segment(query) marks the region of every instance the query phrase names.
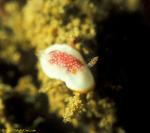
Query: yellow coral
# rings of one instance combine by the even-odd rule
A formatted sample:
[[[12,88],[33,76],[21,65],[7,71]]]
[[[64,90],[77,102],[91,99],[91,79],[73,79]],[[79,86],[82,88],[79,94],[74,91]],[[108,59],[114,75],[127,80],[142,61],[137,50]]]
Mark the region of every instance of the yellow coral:
[[[80,116],[83,111],[84,111],[84,107],[82,101],[80,97],[80,94],[76,93],[75,96],[69,98],[69,100],[68,98],[66,102],[68,102],[68,103],[65,109],[63,117],[65,122],[72,122],[73,125],[77,127],[79,123],[79,118],[81,118]]]
[[[22,72],[28,71],[28,74],[28,76],[21,76],[15,88],[18,93],[29,92],[33,96],[38,93],[43,93],[47,94],[49,102],[49,114],[54,113],[65,121],[71,123],[75,128],[87,127],[86,131],[90,133],[94,133],[99,132],[100,129],[111,129],[116,119],[114,107],[112,102],[108,101],[106,97],[102,99],[96,94],[94,90],[83,95],[70,91],[63,82],[54,79],[50,79],[44,74],[39,65],[39,61],[35,59],[36,64],[33,64],[33,60],[30,60],[30,57],[35,55],[42,50],[51,45],[55,43],[68,43],[68,45],[72,45],[81,52],[83,46],[83,52],[88,55],[90,51],[87,47],[86,49],[87,43],[84,42],[92,43],[90,42],[95,40],[97,32],[96,26],[97,22],[107,15],[107,12],[102,12],[99,8],[102,2],[98,1],[84,0],[83,1],[79,0],[27,0],[27,3],[22,7],[20,7],[18,2],[8,2],[5,6],[5,10],[7,15],[3,19],[3,25],[10,28],[13,32],[10,36],[4,31],[0,31],[0,59],[4,60],[16,65]],[[34,66],[37,70],[37,76],[41,86],[36,87],[33,83],[33,75],[29,73],[32,72]],[[4,109],[1,100],[1,96],[4,96],[4,91],[1,87],[8,88],[4,85],[0,84],[0,110]],[[6,120],[5,124],[8,130],[12,128],[10,124]],[[27,51],[32,51],[31,56]],[[5,117],[0,115],[0,120]],[[23,52],[27,52],[25,56]],[[4,20],[8,20],[4,23]]]

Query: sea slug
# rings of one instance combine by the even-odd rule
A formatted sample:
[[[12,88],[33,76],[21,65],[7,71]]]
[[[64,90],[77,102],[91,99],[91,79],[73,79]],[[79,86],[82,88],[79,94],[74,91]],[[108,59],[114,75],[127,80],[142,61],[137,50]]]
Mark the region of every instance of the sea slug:
[[[94,88],[95,84],[94,78],[91,72],[80,53],[72,47],[66,44],[55,44],[51,46],[50,46],[43,51],[40,56],[40,63],[43,70],[46,75],[50,78],[58,79],[64,81],[69,89],[80,92],[86,92],[91,89]]]

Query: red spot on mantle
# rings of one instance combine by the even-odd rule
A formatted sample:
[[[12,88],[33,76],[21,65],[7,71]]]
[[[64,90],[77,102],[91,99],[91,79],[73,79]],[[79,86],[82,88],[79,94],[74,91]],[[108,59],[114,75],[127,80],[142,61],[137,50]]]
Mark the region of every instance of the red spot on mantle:
[[[55,50],[53,51],[52,51],[49,53],[50,59],[49,58],[49,63],[58,65],[67,69],[67,71],[71,72],[72,73],[76,73],[76,71],[80,69],[83,65],[83,64],[80,60],[73,56],[64,52],[58,51],[59,50]]]

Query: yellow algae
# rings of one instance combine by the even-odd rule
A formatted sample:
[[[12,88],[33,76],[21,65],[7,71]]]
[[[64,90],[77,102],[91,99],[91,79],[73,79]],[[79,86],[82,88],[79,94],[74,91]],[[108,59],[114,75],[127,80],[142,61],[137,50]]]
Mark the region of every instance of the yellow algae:
[[[134,11],[135,11],[139,8],[140,2],[140,0],[128,0],[126,1],[127,7],[128,9],[133,12]]]
[[[80,97],[80,94],[76,93],[78,94],[75,94],[75,96],[71,97],[68,99],[67,99],[66,103],[67,101],[67,105],[65,109],[63,117],[65,122],[71,122],[74,126],[78,126],[79,122],[79,119],[81,115],[84,110],[84,106]]]
[[[5,105],[3,103],[3,97],[5,96],[6,92],[8,92],[12,90],[12,88],[10,86],[0,83],[0,124],[6,125],[5,126],[5,128],[1,129],[0,130],[2,130],[7,133],[13,133],[13,126],[8,122],[4,113]]]
[[[29,76],[25,76],[19,79],[18,83],[16,87],[16,90],[20,93],[27,93],[25,92],[30,93],[28,94],[35,96],[33,95],[37,94],[38,90],[37,89],[33,83],[33,81],[32,77],[28,75]]]
[[[44,84],[42,90],[46,91],[47,95],[48,95],[50,107],[50,111],[55,112],[59,113],[57,114],[61,116],[64,114],[64,109],[66,106],[66,99],[71,96],[69,95],[68,90],[64,84],[65,83],[59,82],[61,81],[49,80],[45,86]]]
[[[61,119],[61,122],[67,125],[69,122],[72,126],[77,129],[83,129],[83,132],[96,133],[102,130],[102,133],[111,133],[112,127],[116,120],[115,108],[113,102],[108,100],[110,99],[106,97],[102,98],[101,99],[101,95],[97,93],[94,89],[86,94],[81,94],[74,92],[70,91],[62,81],[53,79],[49,79],[43,72],[41,68],[37,54],[49,46],[58,43],[66,43],[72,46],[81,52],[86,55],[90,55],[90,52],[96,52],[92,49],[88,48],[89,43],[92,47],[96,46],[90,42],[94,42],[98,31],[97,26],[102,19],[106,17],[108,12],[103,10],[102,5],[106,4],[97,0],[94,1],[90,0],[26,0],[25,4],[21,6],[19,2],[15,1],[7,2],[4,7],[5,11],[7,15],[2,17],[2,25],[0,22],[0,60],[11,65],[15,65],[16,69],[21,73],[16,85],[13,88],[13,92],[17,92],[17,94],[28,94],[26,97],[30,96],[35,97],[40,94],[46,95],[48,99],[48,107],[47,114],[42,115],[49,118],[54,114]],[[7,132],[11,132],[14,125],[9,123],[2,112],[2,111],[5,107],[2,102],[6,90],[11,92],[12,88],[9,86],[0,82],[0,123],[4,124],[7,130]],[[108,11],[110,6],[108,6],[107,9]],[[35,80],[39,81],[37,84]],[[96,88],[97,90],[102,88]]]

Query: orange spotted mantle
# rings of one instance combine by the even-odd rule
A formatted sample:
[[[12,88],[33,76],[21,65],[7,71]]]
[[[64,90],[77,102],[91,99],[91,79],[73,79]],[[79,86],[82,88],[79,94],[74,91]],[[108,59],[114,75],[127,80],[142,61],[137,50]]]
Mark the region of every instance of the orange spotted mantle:
[[[67,71],[75,74],[76,72],[77,71],[81,69],[84,65],[80,60],[70,54],[68,54],[64,52],[58,50],[54,50],[54,51],[49,52],[49,63],[58,65],[65,68]]]

